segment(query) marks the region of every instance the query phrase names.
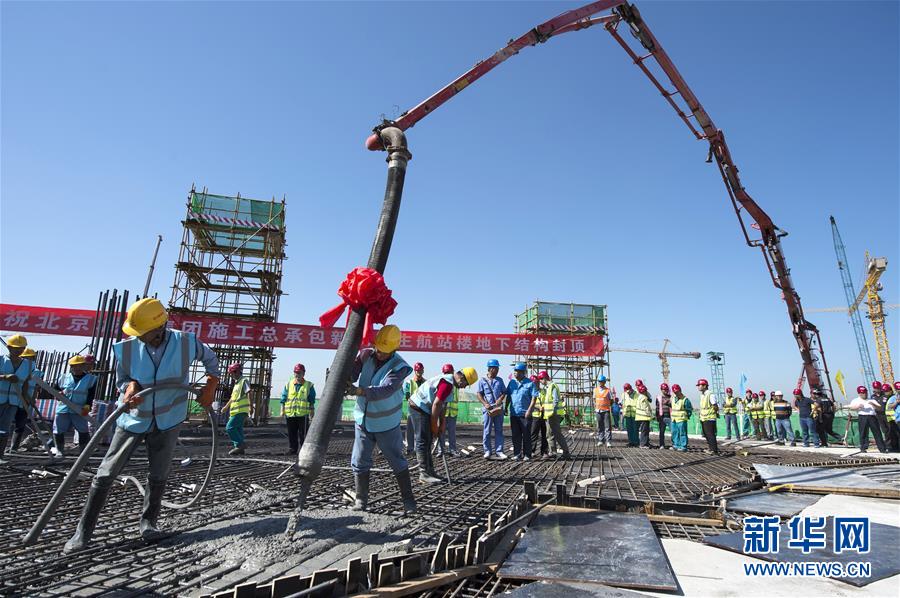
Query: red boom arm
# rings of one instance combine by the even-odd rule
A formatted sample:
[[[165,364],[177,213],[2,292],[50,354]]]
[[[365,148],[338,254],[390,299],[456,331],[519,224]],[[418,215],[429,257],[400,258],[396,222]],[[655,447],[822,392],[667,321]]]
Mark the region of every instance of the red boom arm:
[[[385,121],[374,129],[374,134],[367,139],[366,145],[369,150],[383,150],[380,133],[383,128],[391,126],[406,130],[446,102],[466,87],[527,46],[543,43],[553,36],[602,24],[656,87],[697,139],[705,139],[710,145],[708,161],[715,160],[742,228],[747,245],[760,248],[774,285],[782,292],[810,388],[831,391],[831,384],[818,330],[804,316],[799,296],[795,290],[779,239],[787,234],[776,227],[764,210],[751,198],[742,185],[722,131],[717,128],[660,44],[641,17],[636,7],[621,0],[602,0],[564,13],[536,27],[509,44],[401,116],[395,121]],[[623,22],[647,52],[640,57],[619,34],[618,29]],[[668,91],[643,63],[653,58],[674,89]],[[760,231],[761,239],[751,239],[742,216],[744,209],[755,222],[750,226]],[[602,17],[591,16],[611,8],[614,14]],[[680,95],[686,110],[673,98]]]

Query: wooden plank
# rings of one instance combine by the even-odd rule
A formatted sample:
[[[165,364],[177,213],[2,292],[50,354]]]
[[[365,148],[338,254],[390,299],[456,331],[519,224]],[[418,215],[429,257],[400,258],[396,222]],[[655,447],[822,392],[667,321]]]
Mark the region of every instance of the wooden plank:
[[[421,593],[431,589],[458,582],[462,580],[489,571],[488,565],[481,564],[438,573],[411,581],[401,582],[397,584],[377,588],[377,593],[358,594],[356,598],[396,597],[407,596]]]
[[[362,559],[357,557],[348,560],[346,572],[345,583],[346,590],[348,594],[354,593],[364,586],[364,574],[362,564]]]
[[[370,588],[378,585],[378,577],[380,562],[378,553],[372,553],[369,558],[368,577],[369,581],[368,585]]]
[[[415,555],[403,559],[400,564],[400,580],[405,581],[417,578],[426,574],[425,567],[425,560],[423,556],[419,555]]]
[[[298,575],[291,575],[280,578],[274,580],[272,586],[272,598],[283,598],[290,595],[304,590],[308,588],[309,577],[304,578]]]
[[[380,565],[377,578],[378,580],[376,587],[391,585],[397,582],[396,575],[396,568],[392,562],[385,562]]]
[[[311,587],[313,587],[328,581],[339,578],[340,574],[339,569],[325,569],[321,570],[318,570],[313,573],[311,580]]]
[[[537,492],[536,485],[534,481],[524,481],[524,488],[526,499],[533,505],[538,503],[538,497]]]
[[[564,483],[557,483],[555,487],[556,491],[556,504],[559,506],[567,506],[567,494],[566,487]]]
[[[475,553],[477,545],[478,533],[478,526],[471,526],[468,530],[467,540],[465,550],[465,565],[468,566],[474,564],[475,560]]]
[[[451,539],[447,534],[441,533],[438,543],[433,555],[431,563],[431,572],[437,572],[443,570],[446,565],[446,550],[450,543]]]
[[[234,598],[256,598],[256,591],[257,583],[246,583],[238,585],[234,588],[234,592],[233,594]]]

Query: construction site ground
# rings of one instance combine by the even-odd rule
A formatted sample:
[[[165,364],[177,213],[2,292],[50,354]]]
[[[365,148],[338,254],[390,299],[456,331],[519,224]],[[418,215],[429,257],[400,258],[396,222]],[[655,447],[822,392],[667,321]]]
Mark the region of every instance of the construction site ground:
[[[823,449],[783,447],[757,441],[721,442],[721,456],[704,454],[705,442],[691,437],[689,452],[626,448],[624,433],[614,433],[613,448],[598,447],[592,430],[568,431],[573,458],[519,462],[482,459],[480,427],[461,426],[457,445],[471,454],[447,459],[452,483],[414,487],[420,511],[411,517],[402,513],[397,486],[384,458],[376,456],[368,513],[350,511],[348,493],[353,487],[349,461],[353,440],[352,426],[339,423],[332,435],[325,469],[313,487],[298,532],[288,539],[283,532],[296,503],[299,481],[290,469],[292,458],[283,454],[287,443],[279,424],[249,428],[247,454],[238,458],[220,457],[209,489],[195,508],[163,511],[162,523],[172,534],[162,542],[147,544],[136,536],[142,498],[131,483],[115,484],[89,550],[62,556],[61,548],[74,531],[89,485],[90,474],[67,496],[36,545],[25,548],[20,541],[53,493],[74,457],[53,464],[36,450],[15,454],[0,469],[0,594],[22,596],[175,595],[194,596],[216,594],[245,583],[266,584],[286,575],[308,575],[323,569],[344,567],[349,559],[422,550],[437,545],[442,534],[463,542],[469,528],[504,513],[523,493],[523,481],[533,482],[539,494],[553,494],[561,482],[570,497],[632,503],[688,503],[747,483],[755,477],[752,463],[795,465],[856,465],[858,472],[900,489],[900,467],[895,455],[865,454],[847,446]],[[745,577],[741,567],[750,558],[700,543],[703,537],[730,531],[722,528],[654,520],[653,527],[663,546],[683,596],[898,596],[900,577],[895,576],[860,587],[824,578]],[[165,498],[185,502],[204,476],[210,452],[210,428],[184,426]],[[900,504],[897,500],[827,495],[802,513],[814,515],[866,514],[874,522],[900,527]],[[431,596],[490,596],[530,584],[491,573],[468,577],[427,592]],[[145,453],[141,448],[125,472],[143,481],[146,475]],[[625,596],[629,591],[595,586],[586,591]],[[86,471],[92,474],[102,455],[96,454]],[[442,460],[436,459],[437,471],[443,473]]]

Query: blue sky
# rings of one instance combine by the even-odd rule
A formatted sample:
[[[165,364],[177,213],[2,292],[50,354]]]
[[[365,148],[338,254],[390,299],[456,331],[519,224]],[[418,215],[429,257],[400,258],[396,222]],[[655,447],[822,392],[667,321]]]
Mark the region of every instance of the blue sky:
[[[0,185],[0,298],[2,302],[92,308],[102,288],[141,289],[157,233],[164,237],[153,289],[166,299],[171,291],[186,194],[193,182],[218,194],[287,198],[288,247],[281,318],[284,322],[311,323],[336,301],[335,290],[347,272],[367,258],[384,188],[384,155],[365,152],[362,142],[381,117],[404,111],[529,28],[580,3],[516,2],[212,3],[2,2],[2,181]],[[598,26],[526,49],[407,132],[413,156],[386,278],[400,304],[393,322],[413,330],[508,332],[514,315],[534,300],[608,304],[612,344],[655,348],[664,336],[686,351],[724,351],[727,382],[734,384],[744,371],[753,387],[791,389],[801,365],[783,305],[757,250],[746,247],[722,183],[705,151],[611,38]],[[897,303],[898,193],[898,2],[638,2],[643,16],[728,140],[748,191],[789,235],[783,245],[805,307],[838,307],[844,303],[827,216],[836,215],[858,281],[865,249],[890,260],[883,299]],[[831,370],[842,369],[855,386],[859,364],[852,333],[844,314],[808,314],[821,329]],[[651,355],[612,354],[614,380],[660,381],[658,360]],[[294,361],[305,361],[312,379],[321,383],[330,352],[279,350],[275,379],[286,378]],[[688,384],[709,373],[704,361],[672,360],[673,380]],[[37,348],[80,348],[79,340],[35,337]],[[440,354],[409,354],[433,371],[446,359]],[[482,365],[487,356],[452,357],[456,365]],[[891,342],[898,343],[895,311],[887,322]]]

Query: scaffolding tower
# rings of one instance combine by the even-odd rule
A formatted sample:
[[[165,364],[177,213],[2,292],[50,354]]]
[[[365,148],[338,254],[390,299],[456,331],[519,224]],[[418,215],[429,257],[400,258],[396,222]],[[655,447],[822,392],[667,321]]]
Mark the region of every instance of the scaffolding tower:
[[[215,317],[235,317],[262,322],[277,322],[282,291],[281,285],[286,242],[285,199],[269,201],[209,194],[206,188],[199,192],[193,185],[188,196],[186,217],[183,221],[183,234],[170,303],[170,311],[187,315]],[[256,423],[267,419],[274,356],[272,348],[234,345],[213,345],[222,369],[235,362],[244,363],[244,373],[250,385],[251,415]],[[220,399],[230,392],[230,384],[223,381]],[[197,405],[192,405],[192,413],[200,411]],[[195,381],[200,375],[199,369],[194,372]]]
[[[709,389],[715,394],[717,398],[725,397],[724,353],[720,352],[706,352],[707,361],[710,366],[711,376]]]
[[[609,364],[605,358],[606,349],[602,356],[563,356],[529,355],[516,356],[519,360],[525,361],[530,371],[536,373],[544,369],[559,386],[565,404],[569,424],[593,423],[594,419],[593,389],[600,374],[604,373],[609,377]],[[601,335],[604,340],[604,348],[608,349],[607,306],[568,303],[536,302],[516,316],[516,330],[517,334],[592,336]]]

